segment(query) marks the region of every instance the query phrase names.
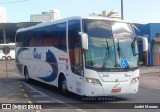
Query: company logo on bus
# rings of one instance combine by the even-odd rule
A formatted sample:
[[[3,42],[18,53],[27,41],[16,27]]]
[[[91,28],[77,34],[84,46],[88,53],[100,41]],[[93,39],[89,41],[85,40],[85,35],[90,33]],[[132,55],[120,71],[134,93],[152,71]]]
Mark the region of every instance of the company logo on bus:
[[[103,74],[103,77],[109,77],[109,74]]]
[[[35,50],[37,49],[35,47],[33,53],[34,58],[39,59],[41,59],[41,54],[43,53],[39,53]]]
[[[61,57],[60,55],[59,60],[62,61],[66,61],[66,63],[68,63],[68,59],[64,57]]]
[[[55,56],[52,52],[53,51],[48,50],[46,53],[46,62],[51,66],[52,70],[51,74],[47,76],[43,75],[46,77],[37,77],[46,82],[50,82],[54,81],[57,77],[58,73],[58,65],[57,60]]]

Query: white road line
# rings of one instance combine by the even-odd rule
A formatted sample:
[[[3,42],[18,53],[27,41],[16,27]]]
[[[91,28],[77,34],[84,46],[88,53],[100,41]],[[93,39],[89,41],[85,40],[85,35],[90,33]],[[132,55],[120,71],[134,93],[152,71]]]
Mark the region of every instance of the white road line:
[[[24,82],[22,82],[24,85],[36,92],[42,95],[43,96],[45,96],[51,98],[53,100],[57,101],[57,103],[62,103],[67,106],[72,107],[74,107],[74,106],[67,104],[64,102],[60,100],[56,99],[52,97],[53,98],[50,97],[46,94],[32,87],[26,83]],[[88,112],[81,109],[74,109],[80,112]],[[75,107],[75,108],[76,108],[77,107]]]
[[[51,103],[51,101],[49,100],[44,100],[40,101],[36,101],[36,103]]]
[[[36,97],[34,98],[41,97],[45,97],[47,96],[39,95],[34,95],[31,97]]]
[[[28,95],[26,94],[23,95],[26,97],[28,97]]]
[[[42,95],[43,96],[49,97],[49,96],[38,90],[32,87],[26,83],[24,82],[22,82],[24,85],[36,92]]]
[[[32,90],[31,90],[30,92],[36,92]]]
[[[28,101],[29,104],[32,104],[32,101]]]

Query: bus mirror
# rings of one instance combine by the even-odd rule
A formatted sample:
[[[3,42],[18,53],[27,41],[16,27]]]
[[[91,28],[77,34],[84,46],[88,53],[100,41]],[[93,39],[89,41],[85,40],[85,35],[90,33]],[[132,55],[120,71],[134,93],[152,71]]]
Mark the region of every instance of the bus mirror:
[[[146,37],[138,36],[136,37],[141,40],[142,40],[143,46],[143,52],[147,52],[149,48],[148,45],[149,47],[148,42],[148,41]]]
[[[81,37],[82,47],[84,50],[88,50],[88,35],[85,33],[79,32],[79,33]]]
[[[135,46],[135,40],[133,40],[133,42],[131,44],[131,49],[134,56],[135,56],[139,53],[136,53]]]
[[[141,54],[148,51],[148,41],[146,37],[138,36],[137,37],[136,36],[131,44],[131,47],[133,55],[135,56],[139,54]],[[139,52],[136,52],[135,47],[135,42],[136,40],[138,44],[138,48]]]

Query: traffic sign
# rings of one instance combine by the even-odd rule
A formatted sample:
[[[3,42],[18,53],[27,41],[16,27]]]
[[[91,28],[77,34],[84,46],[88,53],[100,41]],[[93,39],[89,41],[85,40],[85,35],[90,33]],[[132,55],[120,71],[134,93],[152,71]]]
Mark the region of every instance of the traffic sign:
[[[4,46],[3,49],[3,53],[6,55],[10,53],[10,48],[8,46]]]

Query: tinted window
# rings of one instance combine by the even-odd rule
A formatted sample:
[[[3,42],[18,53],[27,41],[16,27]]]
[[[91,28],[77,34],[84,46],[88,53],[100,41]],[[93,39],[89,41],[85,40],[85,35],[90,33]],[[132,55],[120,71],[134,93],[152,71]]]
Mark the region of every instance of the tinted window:
[[[34,30],[34,34],[31,40],[32,40],[32,43],[36,46],[53,46],[57,48],[66,52],[66,23],[61,23],[59,24],[58,24],[47,26],[40,28],[38,28]]]
[[[36,28],[34,30],[24,31],[26,32],[21,32],[17,34],[17,45],[22,46],[28,46],[32,47],[37,46],[53,46],[61,50],[66,52],[66,23],[61,23],[59,24],[58,24]]]
[[[79,34],[80,30],[80,21],[78,20],[72,20],[74,21],[69,21],[68,26],[68,37],[69,49],[69,53],[71,68],[72,72],[79,75],[82,75],[82,61],[81,46],[81,39]]]

